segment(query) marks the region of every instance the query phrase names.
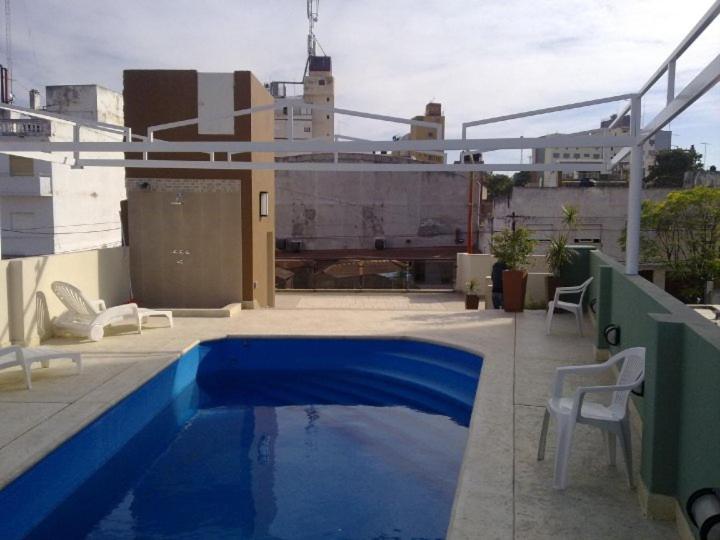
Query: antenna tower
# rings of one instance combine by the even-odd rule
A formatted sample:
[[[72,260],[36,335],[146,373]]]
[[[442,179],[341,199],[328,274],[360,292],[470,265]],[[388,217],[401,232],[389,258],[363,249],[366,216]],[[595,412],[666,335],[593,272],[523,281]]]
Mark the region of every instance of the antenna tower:
[[[317,42],[314,31],[315,25],[318,21],[319,0],[307,0],[307,16],[309,24],[309,31],[307,39],[307,43],[308,57],[316,55],[316,48]],[[9,3],[9,0],[5,1]]]

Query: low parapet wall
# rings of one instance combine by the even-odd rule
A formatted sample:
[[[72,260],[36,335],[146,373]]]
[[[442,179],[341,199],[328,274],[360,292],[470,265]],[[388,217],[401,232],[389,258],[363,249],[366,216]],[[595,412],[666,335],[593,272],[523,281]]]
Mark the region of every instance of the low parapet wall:
[[[623,267],[602,252],[591,252],[578,259],[576,266],[595,278],[587,296],[597,302],[597,347],[613,353],[634,346],[646,347],[646,374],[642,397],[636,397],[635,401],[643,422],[641,477],[641,499],[649,516],[672,517],[673,507],[680,516],[689,497],[698,489],[720,487],[720,328],[642,277],[625,274]],[[618,346],[608,346],[602,331],[610,323],[620,328]]]
[[[51,282],[56,281],[66,281],[81,289],[88,299],[102,298],[109,307],[128,302],[131,296],[129,266],[129,253],[126,247],[104,249],[72,253],[15,259],[0,262],[0,288],[8,294],[0,293],[0,332],[0,342],[10,341],[14,344],[29,345],[39,343],[38,326],[38,315],[36,305],[36,292],[43,292],[47,300],[48,308],[51,317],[57,316],[64,311],[64,307],[51,291]],[[2,317],[8,318],[6,323]]]

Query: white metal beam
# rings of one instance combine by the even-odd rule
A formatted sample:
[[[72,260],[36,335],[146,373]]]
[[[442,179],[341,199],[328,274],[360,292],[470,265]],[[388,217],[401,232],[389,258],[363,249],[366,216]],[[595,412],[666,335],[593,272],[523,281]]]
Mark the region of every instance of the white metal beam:
[[[640,89],[638,93],[642,96],[666,73],[671,63],[673,64],[671,68],[674,73],[675,62],[720,14],[720,0],[716,0],[707,11],[679,44]],[[608,126],[611,128],[615,127],[622,117],[626,115],[630,110],[631,105],[629,101],[621,110],[616,119]],[[672,77],[673,81],[674,86],[674,77]]]
[[[350,163],[338,162],[269,162],[229,161],[146,160],[104,159],[80,159],[78,165],[84,167],[94,166],[162,169],[233,170],[272,170],[295,171],[355,171],[378,172],[458,172],[481,171],[555,171],[572,172],[577,170],[590,171],[602,171],[602,163],[588,163],[580,165],[573,163],[529,164],[500,164],[482,163],[439,164],[419,162],[415,163],[370,163],[354,162]]]
[[[423,152],[435,150],[442,151],[463,150],[470,146],[474,151],[492,151],[506,149],[561,147],[603,147],[631,145],[635,140],[629,135],[608,136],[604,135],[554,135],[543,137],[531,138],[461,139],[379,141],[340,141],[318,140],[258,142],[240,141],[146,141],[129,143],[124,141],[35,141],[24,139],[14,139],[0,142],[0,154],[15,151],[54,152],[58,151],[71,152],[161,152],[165,153],[220,152],[242,153],[247,152],[358,152],[362,153],[378,151],[416,151]]]
[[[462,123],[463,131],[463,138],[465,138],[465,131],[470,127],[495,123],[516,119],[545,114],[586,107],[601,104],[625,100],[631,98],[633,94],[624,94],[620,95],[557,106],[518,113]]]

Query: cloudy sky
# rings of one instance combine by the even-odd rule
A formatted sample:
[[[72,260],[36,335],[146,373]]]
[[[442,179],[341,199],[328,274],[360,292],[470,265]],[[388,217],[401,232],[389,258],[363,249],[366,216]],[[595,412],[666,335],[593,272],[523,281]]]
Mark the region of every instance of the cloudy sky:
[[[321,0],[316,34],[323,49],[332,56],[336,87],[336,106],[405,117],[421,114],[427,100],[441,101],[447,117],[447,137],[459,137],[461,122],[637,90],[711,5],[713,0],[430,0]],[[12,25],[15,91],[22,105],[29,88],[58,84],[98,83],[121,92],[123,68],[189,68],[205,71],[252,70],[261,81],[300,79],[305,63],[307,25],[304,0],[13,0]],[[708,163],[720,164],[720,86],[716,86],[672,125],[674,144],[684,147],[694,144],[701,153],[708,142]],[[531,136],[592,128],[619,108],[614,104],[471,130],[471,136]],[[716,21],[678,63],[678,91],[720,51],[720,21]],[[338,117],[335,131],[346,135],[386,139],[403,131],[401,126]],[[662,105],[665,89],[663,78],[645,100],[644,121],[650,120]],[[519,155],[505,154],[487,160],[519,159]]]

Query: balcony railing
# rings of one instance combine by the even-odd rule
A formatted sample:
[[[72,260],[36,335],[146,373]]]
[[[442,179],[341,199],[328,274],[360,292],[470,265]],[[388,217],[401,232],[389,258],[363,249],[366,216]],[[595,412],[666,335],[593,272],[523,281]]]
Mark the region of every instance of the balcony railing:
[[[0,135],[5,136],[14,136],[25,137],[30,136],[45,137],[50,135],[50,122],[46,120],[36,119],[2,119],[0,122]]]

